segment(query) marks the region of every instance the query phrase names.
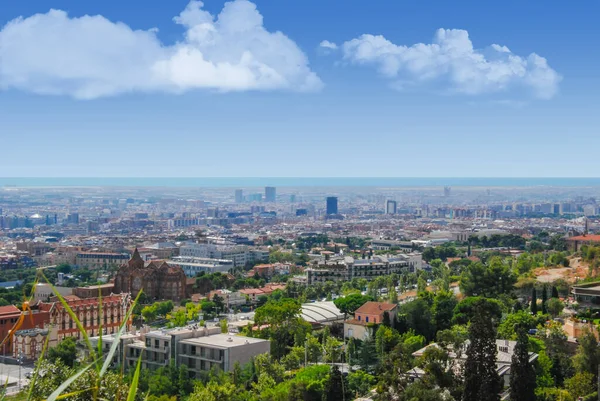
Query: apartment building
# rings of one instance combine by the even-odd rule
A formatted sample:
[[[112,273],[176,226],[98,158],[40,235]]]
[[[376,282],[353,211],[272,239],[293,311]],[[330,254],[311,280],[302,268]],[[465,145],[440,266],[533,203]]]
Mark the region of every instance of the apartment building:
[[[231,260],[206,258],[187,256],[177,256],[168,260],[167,263],[171,265],[177,265],[181,267],[187,277],[196,277],[198,273],[202,272],[209,273],[213,273],[217,272],[226,273],[234,267],[234,262]]]
[[[180,251],[180,256],[185,257],[192,257],[209,259],[232,260],[234,267],[243,266],[247,263],[260,262],[264,262],[268,261],[269,253],[267,249],[254,248],[244,245],[225,245],[205,243],[194,243],[181,246]]]
[[[310,268],[305,269],[307,276],[309,285],[319,282],[332,281],[348,281],[354,278],[363,278],[368,280],[372,280],[377,277],[393,274],[399,274],[403,272],[414,272],[422,267],[422,261],[421,254],[418,253],[408,254],[404,254],[380,256],[375,256],[365,259],[356,259],[349,257],[339,258],[322,263]]]
[[[117,267],[128,261],[131,255],[118,253],[100,252],[81,252],[76,255],[76,259],[75,263],[80,267],[85,267],[93,270],[98,269],[106,269],[110,267]]]
[[[220,327],[209,327],[188,326],[190,327],[167,330],[151,330],[145,326],[140,332],[126,334],[120,338],[120,343],[113,358],[113,364],[118,365],[123,363],[126,368],[135,368],[139,358],[142,358],[142,369],[155,370],[173,363],[177,366],[187,366],[191,378],[199,378],[202,371],[208,371],[215,367],[226,372],[231,370],[236,362],[243,365],[251,361],[254,356],[270,352],[270,342],[267,340],[235,336],[228,334],[221,334]],[[114,335],[102,336],[103,351],[107,353],[115,339]],[[92,345],[97,346],[100,337],[90,338]]]

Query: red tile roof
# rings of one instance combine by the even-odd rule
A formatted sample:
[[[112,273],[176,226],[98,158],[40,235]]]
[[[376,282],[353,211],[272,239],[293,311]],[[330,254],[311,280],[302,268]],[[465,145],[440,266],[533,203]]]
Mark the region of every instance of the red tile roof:
[[[397,306],[396,304],[384,303],[369,301],[364,304],[355,311],[355,313],[371,314],[373,315],[382,313],[386,311],[390,311],[396,308]]]
[[[8,305],[6,306],[1,306],[0,309],[0,315],[13,314],[20,314],[21,311],[16,307],[13,305]]]
[[[600,242],[600,235],[581,235],[579,236],[575,236],[568,238],[567,237],[567,241],[571,241],[590,242]]]

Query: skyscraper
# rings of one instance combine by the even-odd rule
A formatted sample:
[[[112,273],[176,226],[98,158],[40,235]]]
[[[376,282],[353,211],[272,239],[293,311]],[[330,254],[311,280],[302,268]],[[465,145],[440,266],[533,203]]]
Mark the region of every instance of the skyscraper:
[[[238,203],[243,203],[243,193],[242,189],[236,189],[235,192],[235,202]]]
[[[326,202],[326,214],[329,215],[334,215],[338,214],[338,198],[336,197],[327,197]]]
[[[387,200],[386,203],[386,214],[396,214],[397,210],[397,202],[393,200]]]
[[[268,202],[275,202],[276,200],[276,188],[274,187],[265,187],[265,201]]]

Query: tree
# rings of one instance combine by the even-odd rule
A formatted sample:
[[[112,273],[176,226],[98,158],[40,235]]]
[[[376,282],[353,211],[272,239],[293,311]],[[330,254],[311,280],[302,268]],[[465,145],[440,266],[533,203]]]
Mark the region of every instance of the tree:
[[[340,297],[333,301],[336,307],[342,312],[346,315],[350,314],[351,315],[361,306],[367,302],[373,300],[372,297],[358,293],[353,293],[344,297]]]
[[[469,330],[469,338],[470,342],[467,351],[467,357],[464,369],[464,388],[463,401],[499,401],[502,387],[501,380],[497,373],[496,360],[497,355],[496,342],[496,325],[495,306],[485,299],[480,299],[475,303],[474,313]]]
[[[228,333],[228,323],[226,319],[222,319],[220,322],[221,333]]]
[[[594,384],[595,380],[593,374],[586,372],[578,372],[572,377],[566,380],[565,381],[565,387],[568,391],[570,395],[576,399],[580,397],[586,396],[594,392]]]
[[[68,337],[63,340],[55,347],[49,348],[47,357],[48,361],[54,363],[58,360],[61,360],[65,366],[69,367],[73,367],[77,360],[77,354],[76,341],[74,337]]]
[[[546,306],[547,298],[546,288],[545,284],[542,288],[542,314],[547,314],[547,304]]]
[[[511,292],[516,281],[516,277],[508,264],[504,263],[500,257],[492,257],[487,265],[479,262],[473,263],[466,267],[461,274],[460,285],[461,291],[468,296],[482,296],[491,298],[495,298],[502,294],[506,294]]]
[[[535,317],[525,311],[521,311],[507,315],[501,323],[498,328],[498,338],[503,339],[512,340],[517,338],[517,328],[532,329],[537,326],[537,321]]]
[[[326,386],[325,393],[325,400],[330,401],[342,401],[346,399],[345,397],[346,389],[348,386],[344,384],[344,378],[341,373],[337,365],[334,365],[330,371],[329,379]]]
[[[200,305],[201,309],[204,314],[211,314],[215,312],[216,310],[216,306],[214,302],[208,301],[203,301]]]
[[[405,323],[407,329],[412,329],[418,334],[423,335],[428,340],[432,340],[435,335],[435,329],[430,309],[428,303],[422,297],[415,300],[401,305],[400,310],[401,317]]]
[[[357,397],[365,396],[371,389],[375,385],[376,381],[375,377],[363,371],[359,370],[355,372],[351,372],[348,376],[348,385],[349,393]]]
[[[217,313],[222,312],[225,308],[224,299],[217,294],[214,294],[212,301],[214,303]]]
[[[528,337],[526,333],[526,328],[522,327],[517,329],[517,342],[513,354],[511,364],[510,387],[510,401],[536,401],[535,391],[536,385],[536,373],[531,363],[528,348]]]
[[[453,316],[454,310],[458,302],[454,294],[448,291],[439,291],[435,296],[432,308],[433,320],[436,327],[436,332],[450,328]]]
[[[600,364],[600,350],[596,338],[592,332],[588,331],[578,338],[579,347],[574,358],[574,364],[577,371],[583,373],[591,373],[594,377],[594,382],[597,375],[597,371]]]
[[[538,309],[537,308],[537,297],[536,290],[537,289],[533,288],[532,293],[531,305],[530,307],[531,311],[534,315],[537,314]]]
[[[557,298],[551,298],[551,299],[547,301],[547,310],[553,318],[559,316],[564,308],[564,304]]]

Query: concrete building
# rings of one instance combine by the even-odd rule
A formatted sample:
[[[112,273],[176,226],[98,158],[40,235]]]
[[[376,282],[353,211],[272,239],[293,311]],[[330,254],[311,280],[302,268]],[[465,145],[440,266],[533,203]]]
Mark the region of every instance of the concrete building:
[[[233,260],[203,258],[186,256],[178,256],[166,261],[171,265],[177,265],[182,268],[187,277],[195,277],[199,272],[212,273],[217,272],[226,273],[233,269],[234,265]]]
[[[385,210],[386,214],[396,214],[397,210],[397,202],[393,200],[387,200],[386,202],[386,206]]]
[[[591,303],[595,299],[600,300],[600,281],[574,285],[571,288],[571,292],[577,301],[581,303]]]
[[[333,281],[348,281],[354,278],[364,278],[371,281],[377,277],[393,274],[394,273],[399,274],[403,272],[414,272],[422,268],[422,258],[421,254],[416,252],[409,254],[387,255],[375,256],[364,259],[355,259],[351,257],[336,258],[322,262],[305,269],[308,277],[308,286],[318,282]]]
[[[208,243],[194,243],[181,246],[180,251],[180,256],[185,257],[192,257],[209,259],[232,260],[234,267],[243,266],[249,262],[264,262],[268,261],[269,255],[268,249],[252,248],[245,245],[220,245]]]
[[[243,190],[241,189],[236,189],[235,192],[235,203],[243,203],[244,198],[243,197]]]
[[[503,387],[501,399],[503,400],[508,399],[508,390],[510,383],[510,372],[513,353],[516,345],[516,341],[498,339],[496,342],[497,355],[496,356],[496,362],[497,372],[503,382]],[[449,348],[449,357],[457,362],[454,366],[457,372],[461,369],[467,358],[466,352],[468,348],[469,341],[467,340],[460,348],[459,350],[455,350],[451,345]],[[421,368],[412,368],[407,374],[411,379],[417,380],[423,377],[425,373]],[[411,354],[417,358],[422,357],[429,347],[440,347],[435,342]],[[529,354],[529,362],[533,364],[538,359],[538,354],[531,352]]]
[[[396,304],[376,302],[368,301],[354,312],[354,318],[348,320],[344,322],[344,336],[347,338],[353,338],[363,340],[367,338],[372,334],[369,329],[369,325],[383,323],[386,312],[392,325],[396,319],[398,308]]]
[[[51,285],[47,283],[37,283],[34,289],[33,303],[36,303],[40,301],[45,302],[49,302],[51,298],[56,297]],[[67,287],[59,287],[55,286],[54,288],[60,295],[64,297],[73,294],[73,288]]]
[[[265,187],[265,201],[268,202],[275,202],[276,200],[276,188],[274,187]]]
[[[327,197],[326,202],[326,214],[329,215],[337,215],[338,213],[338,198],[336,197]]]
[[[121,337],[119,346],[112,363],[118,365],[123,363],[127,369],[134,369],[140,356],[143,369],[155,370],[173,363],[177,366],[183,366],[187,367],[190,377],[199,379],[202,371],[209,371],[214,368],[227,372],[231,370],[236,362],[242,365],[249,363],[252,358],[270,351],[270,344],[268,340],[221,334],[220,327],[206,327],[190,326],[190,327],[167,330],[157,330],[151,331],[146,326],[138,333],[130,333]],[[115,339],[113,335],[102,336],[104,353],[107,353]],[[93,345],[97,345],[99,337],[89,339]]]
[[[237,362],[242,366],[250,362],[255,357],[261,354],[265,354],[270,352],[270,341],[262,339],[246,337],[235,336],[228,334],[217,334],[215,335],[191,338],[181,341],[178,346],[177,365],[187,366],[190,376],[200,380],[202,371],[209,371],[214,368],[227,372],[231,371]]]
[[[131,257],[127,254],[104,252],[81,252],[77,253],[75,262],[77,266],[94,270],[99,269],[106,269],[110,267],[115,267],[119,266],[125,262]]]

